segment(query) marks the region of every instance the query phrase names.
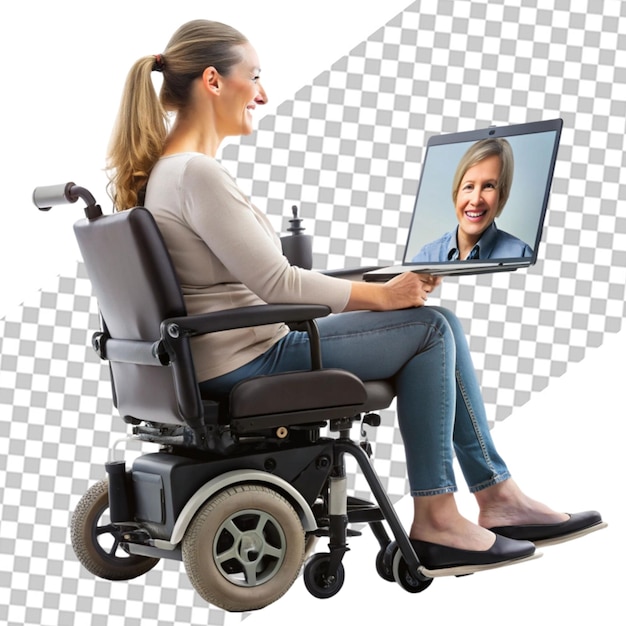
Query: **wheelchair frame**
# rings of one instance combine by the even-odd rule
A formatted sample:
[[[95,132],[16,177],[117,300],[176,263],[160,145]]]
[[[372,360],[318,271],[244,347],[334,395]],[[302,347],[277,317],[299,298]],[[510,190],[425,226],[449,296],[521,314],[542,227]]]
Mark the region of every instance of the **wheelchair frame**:
[[[349,525],[367,524],[380,544],[375,567],[382,579],[396,582],[411,593],[421,592],[431,584],[434,574],[421,566],[408,537],[372,465],[371,447],[365,438],[358,442],[350,437],[354,424],[378,426],[381,418],[374,412],[390,405],[394,394],[385,381],[365,384],[345,371],[323,369],[316,318],[329,314],[327,307],[303,305],[270,305],[198,316],[175,315],[162,320],[158,340],[129,340],[112,337],[102,316],[102,329],[93,335],[93,347],[101,358],[110,362],[166,368],[172,371],[178,404],[179,419],[162,421],[122,414],[132,429],[132,439],[161,446],[158,452],[141,454],[128,469],[125,462],[111,458],[105,465],[107,477],[91,487],[82,497],[71,519],[71,543],[81,564],[96,576],[112,580],[127,580],[145,574],[163,558],[183,561],[194,588],[207,601],[228,611],[246,611],[260,608],[277,600],[292,586],[304,563],[303,576],[308,591],[317,598],[329,598],[341,590],[345,575],[342,559],[348,550],[348,538],[361,534]],[[310,334],[312,371],[243,381],[226,409],[223,402],[200,398],[195,378],[190,378],[189,338],[206,332],[278,322],[296,323]],[[41,210],[83,199],[87,220],[74,226],[77,236],[92,223],[113,218],[104,215],[90,192],[71,183],[34,189],[33,202]],[[376,504],[348,496],[346,456],[353,457],[367,482]],[[324,406],[288,408],[286,403],[310,384],[328,397]],[[328,537],[328,553],[315,553],[304,562],[316,538]],[[296,391],[284,401],[275,397],[292,384]],[[258,402],[271,404],[272,410],[254,414]],[[100,305],[99,284],[86,265]],[[148,211],[133,208],[144,222]],[[81,244],[84,260],[91,252]]]

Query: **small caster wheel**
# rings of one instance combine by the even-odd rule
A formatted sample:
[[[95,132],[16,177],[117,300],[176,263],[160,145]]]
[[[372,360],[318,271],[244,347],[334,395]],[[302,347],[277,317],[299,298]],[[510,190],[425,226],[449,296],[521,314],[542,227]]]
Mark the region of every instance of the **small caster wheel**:
[[[411,593],[418,593],[423,591],[430,586],[434,579],[425,576],[419,572],[415,575],[409,571],[407,564],[400,550],[397,550],[393,560],[393,573],[394,579],[402,588]]]
[[[385,548],[381,548],[376,557],[376,570],[380,577],[389,582],[394,582],[395,580],[392,567],[394,553],[397,548],[394,542],[390,542]]]
[[[328,565],[330,561],[330,554],[319,553],[312,556],[305,566],[303,576],[305,585],[308,591],[316,598],[325,599],[334,596],[340,590],[343,585],[345,577],[345,571],[342,563],[339,564],[335,575],[328,576]]]

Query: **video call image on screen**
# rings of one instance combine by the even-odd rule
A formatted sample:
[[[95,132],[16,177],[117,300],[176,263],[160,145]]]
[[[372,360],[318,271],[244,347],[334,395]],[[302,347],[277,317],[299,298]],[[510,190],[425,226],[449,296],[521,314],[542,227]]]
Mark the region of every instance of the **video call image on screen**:
[[[429,261],[433,262],[458,261],[464,258],[447,258],[443,250],[458,228],[463,228],[463,210],[464,194],[469,197],[473,190],[473,176],[462,176],[464,155],[474,152],[484,140],[430,145],[424,162],[404,259],[405,263]],[[500,137],[496,139],[508,142],[513,163],[509,194],[495,221],[499,238],[507,236],[507,242],[517,245],[500,245],[493,248],[492,259],[534,256],[541,237],[542,216],[545,211],[558,132],[548,131]],[[471,223],[469,228],[480,235],[480,229],[494,222],[494,215],[483,217],[485,203],[500,192],[487,183],[486,170],[472,169],[483,190],[481,209],[469,213]],[[452,197],[455,175],[460,184],[457,188],[456,207]],[[434,249],[440,250],[441,258],[434,258]]]

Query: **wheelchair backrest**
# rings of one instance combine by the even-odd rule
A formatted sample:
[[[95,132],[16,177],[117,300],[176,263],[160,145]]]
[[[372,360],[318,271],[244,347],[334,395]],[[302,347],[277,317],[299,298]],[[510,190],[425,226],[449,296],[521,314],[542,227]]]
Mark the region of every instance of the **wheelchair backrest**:
[[[73,227],[100,311],[105,338],[143,342],[157,342],[160,338],[160,327],[162,320],[187,314],[178,279],[161,234],[153,217],[145,208],[138,207],[126,211],[79,221]],[[177,363],[178,376],[181,370],[188,379],[184,387],[191,390],[194,397],[183,398],[183,409],[177,389],[181,385],[174,380],[173,368],[160,366],[156,358],[154,365],[110,361],[114,403],[121,415],[151,422],[171,424],[184,423],[188,417],[198,419],[202,414],[202,404],[196,382],[190,349],[188,345],[183,356],[184,363]]]

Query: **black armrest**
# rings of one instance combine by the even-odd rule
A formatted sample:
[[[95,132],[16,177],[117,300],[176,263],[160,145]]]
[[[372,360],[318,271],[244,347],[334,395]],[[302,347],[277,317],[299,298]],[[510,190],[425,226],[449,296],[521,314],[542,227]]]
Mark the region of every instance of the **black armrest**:
[[[161,325],[161,335],[164,340],[175,339],[181,336],[193,336],[221,331],[283,322],[287,324],[291,323],[304,322],[329,315],[331,311],[329,307],[322,305],[278,304],[274,305],[259,305],[195,315],[175,317],[164,320]]]
[[[161,331],[162,343],[170,357],[171,362],[175,364],[178,360],[179,352],[181,348],[181,339],[214,332],[278,323],[304,323],[310,338],[311,361],[312,369],[322,369],[320,336],[314,319],[329,315],[331,311],[329,307],[322,305],[277,304],[275,305],[261,305],[221,311],[198,315],[174,317],[164,320],[161,324]]]

